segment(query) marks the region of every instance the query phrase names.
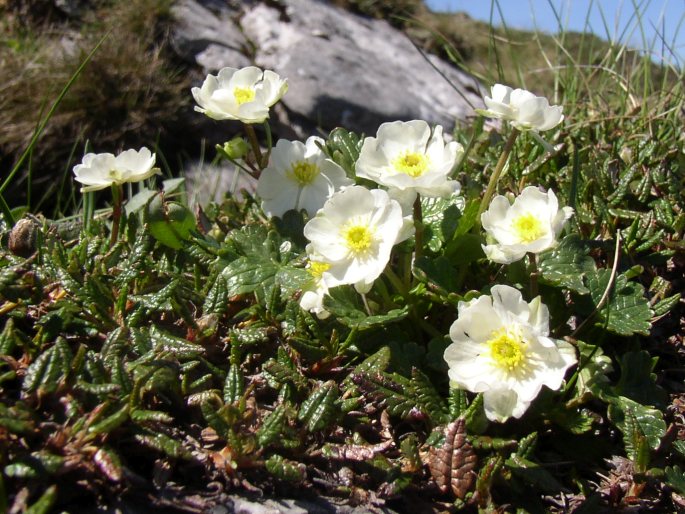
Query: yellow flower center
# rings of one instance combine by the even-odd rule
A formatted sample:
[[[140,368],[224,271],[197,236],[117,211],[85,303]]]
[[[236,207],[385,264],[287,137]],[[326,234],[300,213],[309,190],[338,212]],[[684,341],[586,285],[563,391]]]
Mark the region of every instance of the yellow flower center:
[[[118,181],[122,180],[122,174],[119,170],[115,169],[112,169],[108,171],[108,177],[113,180]]]
[[[311,184],[318,175],[320,171],[319,167],[315,164],[305,160],[301,161],[298,161],[292,164],[290,170],[286,173],[288,177],[297,181],[300,186],[305,186]]]
[[[545,234],[544,228],[540,220],[531,213],[527,213],[520,216],[513,221],[513,228],[521,240],[526,243],[534,242]]]
[[[331,266],[329,263],[317,261],[310,261],[310,265],[308,271],[315,279],[319,279],[322,277],[323,273],[327,271]]]
[[[253,101],[255,97],[255,91],[251,88],[236,87],[233,92],[235,99],[239,106],[245,103]]]
[[[415,178],[420,176],[425,173],[428,167],[428,157],[424,154],[413,152],[404,152],[393,161],[393,166],[397,171],[408,175]]]
[[[366,252],[371,247],[372,241],[372,232],[366,225],[355,224],[343,229],[342,235],[345,241],[346,247],[354,253],[358,254]]]
[[[515,371],[525,365],[526,352],[525,343],[520,335],[513,334],[504,328],[502,328],[493,332],[486,343],[490,351],[490,355],[497,366],[507,371]]]

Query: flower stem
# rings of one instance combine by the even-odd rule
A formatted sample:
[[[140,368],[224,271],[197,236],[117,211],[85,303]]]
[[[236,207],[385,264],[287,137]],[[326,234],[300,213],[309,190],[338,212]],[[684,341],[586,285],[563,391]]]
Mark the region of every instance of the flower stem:
[[[536,254],[530,252],[528,253],[529,261],[530,287],[531,298],[534,298],[538,296],[538,276],[539,274],[537,264]]]
[[[122,217],[122,209],[123,189],[121,184],[113,184],[112,187],[113,202],[112,227],[110,242],[110,247],[112,247],[116,244],[118,237],[121,215]]]
[[[264,168],[263,157],[257,136],[256,132],[253,126],[249,124],[244,124],[245,131],[251,144],[257,165],[260,170]]]
[[[424,229],[420,196],[418,193],[413,206],[413,217],[415,229],[415,261],[419,259],[422,255]]]
[[[487,208],[495,192],[497,184],[516,140],[521,131],[512,126],[512,131],[507,140],[505,146],[494,171],[490,178],[486,191],[481,201],[474,226],[474,231],[479,231],[481,224],[481,215]]]

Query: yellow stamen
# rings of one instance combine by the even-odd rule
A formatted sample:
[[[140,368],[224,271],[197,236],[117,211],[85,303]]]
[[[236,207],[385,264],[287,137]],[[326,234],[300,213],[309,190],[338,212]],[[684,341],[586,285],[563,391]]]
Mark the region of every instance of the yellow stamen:
[[[531,213],[527,213],[520,216],[513,221],[513,228],[521,240],[526,243],[534,242],[545,234],[544,228],[540,220]]]
[[[521,336],[508,331],[504,327],[492,332],[490,339],[486,343],[489,348],[491,357],[497,366],[504,370],[511,372],[525,366],[526,354],[526,345]]]
[[[297,181],[300,186],[305,186],[311,184],[321,171],[318,166],[305,160],[299,161],[292,164],[291,168],[285,173],[288,177]]]
[[[255,97],[255,92],[252,88],[248,88],[236,87],[233,92],[235,99],[239,106],[245,103],[253,101]]]
[[[310,261],[310,265],[308,271],[315,279],[319,279],[322,277],[323,273],[327,271],[331,266],[329,263],[317,261]]]
[[[393,161],[393,166],[397,171],[408,175],[415,178],[420,176],[426,172],[429,162],[427,156],[424,154],[413,152],[404,152]]]
[[[351,225],[343,229],[342,235],[348,248],[354,253],[358,254],[366,252],[371,247],[372,241],[372,233],[367,226],[358,224],[354,225]]]

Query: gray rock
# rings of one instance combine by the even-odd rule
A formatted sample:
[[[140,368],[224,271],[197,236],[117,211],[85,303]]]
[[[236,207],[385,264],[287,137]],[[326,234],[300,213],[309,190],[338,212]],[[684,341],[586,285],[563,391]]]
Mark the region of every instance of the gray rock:
[[[464,120],[473,113],[473,107],[482,107],[480,86],[477,81],[434,56],[425,59],[404,34],[384,21],[358,16],[318,0],[281,0],[282,10],[261,2],[246,10],[241,22],[245,35],[257,45],[255,60],[258,65],[274,70],[289,79],[290,89],[281,102],[293,113],[316,123],[325,130],[341,125],[353,130],[374,133],[379,124],[385,121],[419,119],[440,124],[450,131],[456,120]]]
[[[422,56],[405,35],[384,21],[356,15],[321,0],[246,1],[234,5],[216,0],[179,0],[172,9],[177,23],[172,35],[173,46],[183,58],[198,65],[206,73],[214,73],[224,66],[242,67],[253,63],[260,67],[273,70],[289,80],[289,91],[273,110],[271,121],[277,136],[303,139],[318,129],[327,131],[337,126],[374,135],[378,126],[385,121],[419,119],[444,126],[448,134],[457,120],[464,120],[473,115],[473,107],[482,107],[482,90],[477,80],[434,56]]]
[[[172,5],[172,15],[175,21],[174,29],[171,35],[171,44],[178,55],[189,63],[200,65],[205,73],[213,73],[222,68],[228,66],[238,68],[250,65],[251,61],[245,56],[247,42],[235,20],[241,15],[240,9],[233,7],[228,3],[209,0],[180,0]]]

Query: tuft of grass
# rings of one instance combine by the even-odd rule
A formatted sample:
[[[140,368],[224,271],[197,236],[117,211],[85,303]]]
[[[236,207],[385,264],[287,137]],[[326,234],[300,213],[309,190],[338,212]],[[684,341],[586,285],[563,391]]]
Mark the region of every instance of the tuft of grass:
[[[95,10],[84,12],[78,23],[79,31],[75,32],[55,15],[47,13],[28,22],[12,10],[2,23],[0,50],[0,150],[4,158],[0,161],[0,169],[5,175],[29,143],[46,107],[104,33],[111,29],[110,35],[63,100],[59,108],[46,126],[39,143],[34,149],[31,160],[34,169],[26,167],[11,187],[14,200],[44,199],[50,197],[60,182],[53,175],[64,168],[75,144],[81,146],[87,140],[97,141],[97,151],[114,151],[125,146],[139,146],[169,134],[182,108],[187,102],[187,80],[171,66],[165,52],[165,25],[171,3],[167,0],[131,0],[96,4]]]

